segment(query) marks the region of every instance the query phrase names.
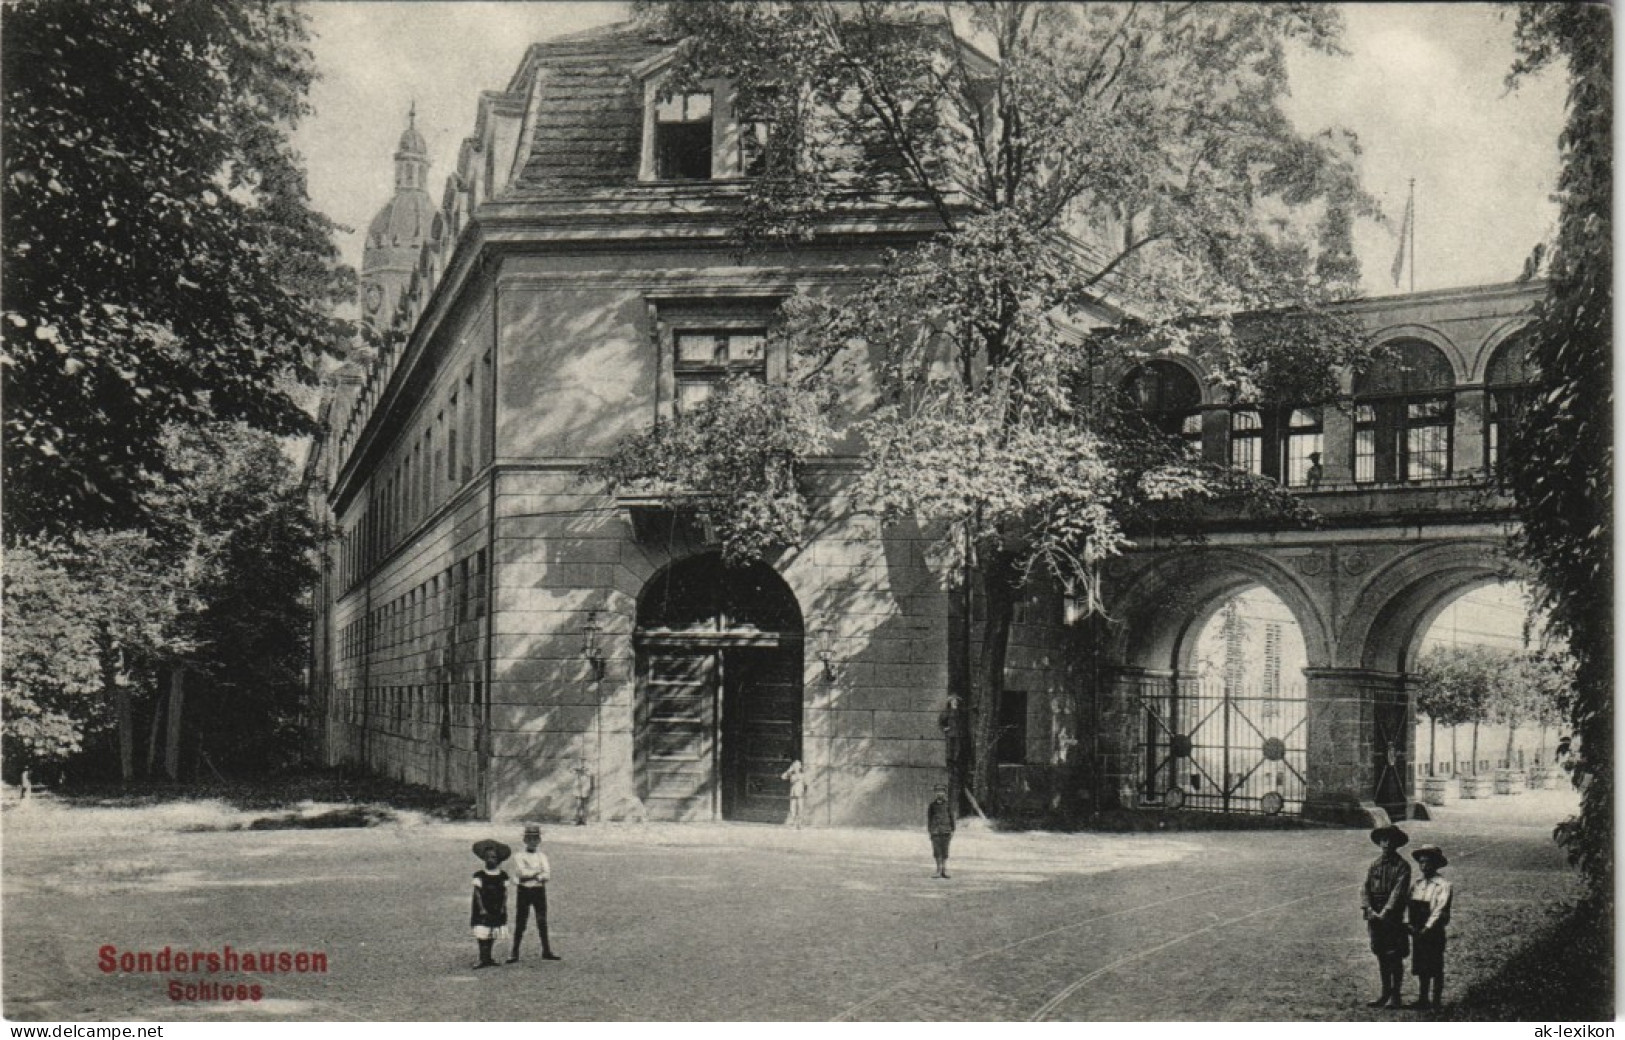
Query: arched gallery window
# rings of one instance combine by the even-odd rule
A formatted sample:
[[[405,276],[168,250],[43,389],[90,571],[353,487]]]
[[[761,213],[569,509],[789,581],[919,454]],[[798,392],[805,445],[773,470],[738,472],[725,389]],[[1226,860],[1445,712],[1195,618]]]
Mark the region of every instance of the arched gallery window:
[[[1189,452],[1200,455],[1202,430],[1201,391],[1196,378],[1180,364],[1165,360],[1151,360],[1140,365],[1125,378],[1121,388],[1131,405],[1146,415],[1153,425],[1165,433],[1182,441]]]
[[[1393,354],[1356,376],[1354,387],[1355,427],[1353,471],[1357,483],[1381,483],[1435,480],[1450,476],[1454,414],[1452,387],[1454,380],[1450,362],[1438,348],[1421,340],[1402,340],[1388,345]]]
[[[1499,345],[1489,361],[1486,372],[1485,461],[1493,472],[1507,455],[1515,427],[1530,399],[1538,373],[1528,353],[1532,345],[1532,338],[1527,331],[1520,331]]]

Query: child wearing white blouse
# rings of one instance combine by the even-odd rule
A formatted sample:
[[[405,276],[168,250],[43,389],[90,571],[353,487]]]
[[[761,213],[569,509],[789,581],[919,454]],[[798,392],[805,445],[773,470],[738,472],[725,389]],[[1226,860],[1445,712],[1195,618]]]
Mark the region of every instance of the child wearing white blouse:
[[[1451,914],[1452,891],[1450,882],[1437,875],[1449,862],[1442,850],[1437,845],[1421,845],[1412,854],[1423,876],[1412,884],[1409,895],[1408,915],[1410,930],[1413,936],[1412,971],[1419,981],[1419,997],[1411,1008],[1436,1010],[1441,1007],[1446,930]],[[1433,998],[1429,1002],[1430,983]]]

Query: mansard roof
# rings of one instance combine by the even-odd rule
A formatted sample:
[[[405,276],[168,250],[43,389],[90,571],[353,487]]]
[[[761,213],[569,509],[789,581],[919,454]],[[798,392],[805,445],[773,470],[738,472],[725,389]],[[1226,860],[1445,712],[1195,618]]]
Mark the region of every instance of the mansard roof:
[[[672,42],[652,37],[647,29],[625,22],[532,45],[507,92],[527,96],[523,150],[514,186],[528,192],[560,193],[630,184],[637,180],[642,136],[643,87],[638,72],[652,60],[676,51]]]

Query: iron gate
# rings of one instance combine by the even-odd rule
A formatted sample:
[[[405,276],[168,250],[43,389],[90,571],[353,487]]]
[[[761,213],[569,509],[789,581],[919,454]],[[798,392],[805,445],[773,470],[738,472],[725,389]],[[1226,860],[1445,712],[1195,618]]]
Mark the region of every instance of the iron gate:
[[[1135,761],[1140,763],[1140,797],[1144,803],[1211,811],[1274,814],[1301,810],[1306,791],[1307,703],[1301,686],[1269,690],[1212,679],[1139,678],[1126,681],[1125,691],[1139,719]]]

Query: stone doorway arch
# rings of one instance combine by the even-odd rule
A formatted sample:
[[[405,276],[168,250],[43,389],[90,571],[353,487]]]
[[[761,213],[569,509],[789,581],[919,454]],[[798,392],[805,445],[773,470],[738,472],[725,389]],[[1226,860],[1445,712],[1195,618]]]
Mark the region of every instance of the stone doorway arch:
[[[782,823],[788,810],[788,782],[781,777],[792,761],[801,759],[804,712],[802,687],[804,624],[795,596],[781,577],[765,564],[726,568],[718,553],[703,553],[674,563],[653,575],[639,595],[634,639],[638,692],[634,722],[634,768],[638,792],[652,818],[676,820],[730,820]]]

